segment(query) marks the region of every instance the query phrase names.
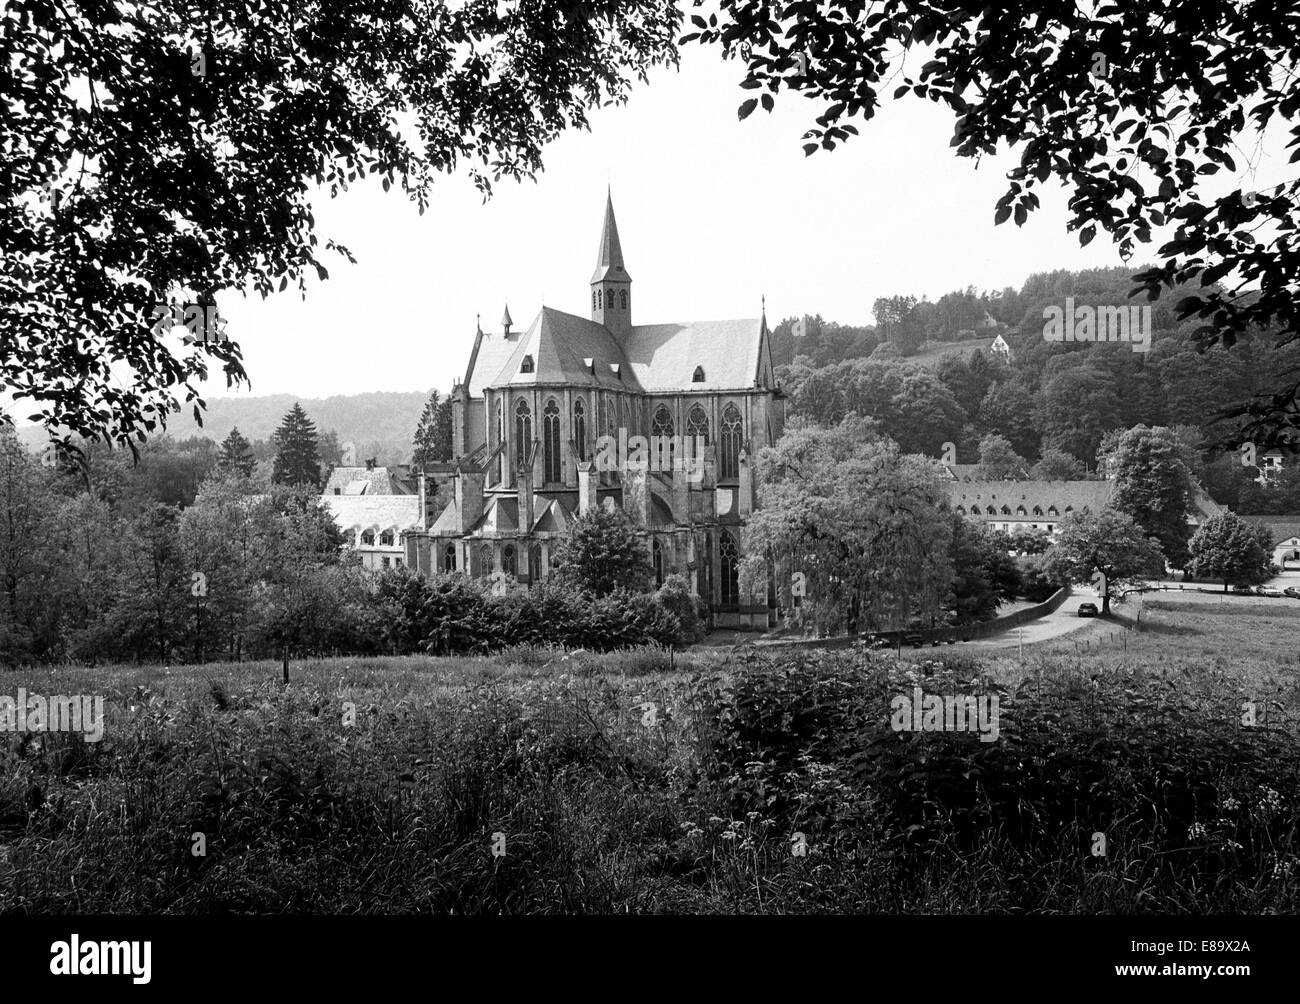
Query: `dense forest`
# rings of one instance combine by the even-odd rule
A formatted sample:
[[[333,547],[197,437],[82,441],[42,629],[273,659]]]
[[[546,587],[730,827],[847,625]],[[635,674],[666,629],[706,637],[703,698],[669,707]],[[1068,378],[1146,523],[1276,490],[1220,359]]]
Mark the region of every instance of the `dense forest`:
[[[1191,323],[1177,324],[1173,310],[1181,292],[1176,290],[1152,304],[1152,339],[1149,353],[1136,352],[1126,343],[1055,343],[1044,340],[1044,308],[1067,300],[1093,305],[1133,305],[1131,269],[1115,268],[1080,272],[1058,271],[1030,276],[1021,289],[979,294],[970,289],[947,294],[935,303],[894,296],[876,301],[877,326],[845,327],[818,317],[785,318],[773,331],[774,362],[793,415],[830,425],[853,413],[872,419],[906,451],[940,457],[945,443],[955,444],[958,463],[978,463],[981,442],[990,435],[1004,438],[1029,468],[1049,453],[1076,461],[1081,472],[1096,473],[1098,451],[1106,434],[1139,425],[1176,427],[1201,458],[1196,474],[1213,499],[1243,513],[1270,514],[1300,512],[1300,482],[1289,462],[1267,487],[1256,483],[1260,470],[1243,465],[1232,438],[1242,421],[1226,415],[1270,388],[1277,374],[1295,366],[1291,354],[1274,346],[1270,332],[1246,337],[1231,348],[1198,349]],[[1009,364],[985,348],[957,350],[921,361],[922,351],[970,340],[981,320],[987,342],[1000,333],[1012,350]],[[904,328],[913,334],[895,337]]]

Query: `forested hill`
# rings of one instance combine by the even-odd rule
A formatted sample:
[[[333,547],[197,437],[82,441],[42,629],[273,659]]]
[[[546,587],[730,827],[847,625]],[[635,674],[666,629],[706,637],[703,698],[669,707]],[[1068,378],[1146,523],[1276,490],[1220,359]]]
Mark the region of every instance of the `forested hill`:
[[[300,403],[319,430],[334,430],[341,441],[393,443],[400,444],[408,451],[423,408],[429,397],[429,391],[417,392],[369,392],[352,395],[338,395],[320,399],[300,398],[287,394],[252,397],[218,398],[208,400],[202,430],[188,413],[175,416],[169,424],[169,433],[177,439],[196,434],[221,441],[236,425],[248,440],[269,439],[295,402]]]
[[[171,416],[166,433],[178,441],[195,435],[221,442],[236,425],[244,437],[251,441],[268,440],[296,401],[300,403],[321,433],[334,432],[339,443],[354,442],[359,458],[373,456],[385,463],[404,462],[409,459],[413,438],[422,411],[429,397],[428,392],[367,392],[351,395],[338,395],[321,399],[299,398],[289,394],[208,399],[202,427],[197,426],[190,410]],[[40,427],[19,423],[19,440],[33,449],[42,446],[48,439]]]

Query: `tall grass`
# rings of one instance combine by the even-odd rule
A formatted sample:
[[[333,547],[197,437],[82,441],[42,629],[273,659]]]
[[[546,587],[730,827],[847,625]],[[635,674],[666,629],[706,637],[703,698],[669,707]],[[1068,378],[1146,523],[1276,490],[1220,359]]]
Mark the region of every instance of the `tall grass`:
[[[1039,660],[980,662],[959,656],[912,663],[859,652],[805,654],[782,660],[655,650],[600,654],[527,646],[483,658],[334,660],[294,663],[287,688],[274,662],[183,668],[62,669],[0,674],[3,692],[105,693],[109,714],[102,743],[59,734],[6,735],[0,759],[0,912],[620,913],[635,912],[1294,912],[1300,904],[1296,833],[1300,781],[1289,652],[1259,647],[1241,672],[1197,657],[1194,646],[1144,650],[1155,632],[1134,641],[1123,664],[1113,653],[1076,657],[1062,647]],[[985,744],[972,734],[892,732],[888,699],[917,685],[932,693],[979,692],[1000,697],[1000,740]],[[1273,718],[1253,728],[1242,727],[1240,704],[1272,679]],[[1250,623],[1212,625],[1229,653]],[[1166,610],[1165,623],[1204,615]]]

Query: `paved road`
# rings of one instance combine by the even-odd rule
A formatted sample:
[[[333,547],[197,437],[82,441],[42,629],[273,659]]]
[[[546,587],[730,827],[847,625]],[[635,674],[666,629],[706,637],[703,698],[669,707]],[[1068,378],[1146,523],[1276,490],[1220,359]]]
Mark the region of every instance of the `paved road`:
[[[1095,590],[1088,586],[1075,586],[1060,607],[1052,613],[1020,626],[990,637],[957,643],[953,646],[941,646],[945,648],[985,649],[1001,649],[1022,644],[1029,645],[1057,638],[1095,623],[1095,619],[1079,617],[1076,612],[1081,603],[1092,601],[1101,609],[1101,601]]]

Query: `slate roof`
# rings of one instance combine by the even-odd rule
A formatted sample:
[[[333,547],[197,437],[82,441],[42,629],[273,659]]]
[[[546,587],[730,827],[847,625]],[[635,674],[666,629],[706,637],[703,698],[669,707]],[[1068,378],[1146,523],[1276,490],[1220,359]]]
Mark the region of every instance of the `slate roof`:
[[[393,468],[377,466],[371,470],[364,467],[346,467],[338,466],[332,471],[322,491],[323,495],[334,497],[334,488],[339,488],[342,496],[369,495],[415,495],[415,491],[407,485]]]
[[[692,390],[734,390],[754,387],[758,375],[762,319],[745,319],[634,326],[624,348],[639,383],[649,392]],[[705,380],[701,383],[692,383],[692,377],[697,366],[703,366]]]
[[[500,332],[478,332],[466,371],[465,386],[471,397],[482,397],[486,388],[543,384],[617,388],[637,392],[663,392],[741,390],[754,387],[759,373],[764,324],[761,318],[638,325],[620,337],[596,321],[543,305],[528,329],[507,336]],[[629,282],[611,202],[608,198],[593,283],[608,279]],[[692,380],[697,367],[703,367],[704,380],[698,384]],[[526,355],[534,362],[530,372],[521,371]]]
[[[1242,516],[1241,518],[1254,526],[1267,528],[1272,535],[1274,545],[1293,538],[1300,537],[1300,515],[1288,515],[1266,516]]]
[[[500,335],[484,336],[474,379],[469,383],[471,395],[481,395],[484,387],[559,383],[583,386],[641,390],[619,342],[606,327],[594,321],[544,306],[527,331],[520,336],[507,339]],[[524,356],[532,356],[533,372],[520,372]],[[485,378],[478,383],[479,372]]]
[[[1105,507],[1113,491],[1113,483],[1109,481],[1083,480],[1065,481],[958,481],[947,484],[952,507],[962,506],[969,510],[972,505],[978,505],[983,516],[991,504],[999,510],[1005,504],[1015,516],[1016,507],[1023,505],[1029,515],[1020,518],[1031,518],[1035,506],[1040,507],[1045,514],[1052,505],[1062,517],[1068,508],[1076,512],[1087,508],[1095,512]]]

